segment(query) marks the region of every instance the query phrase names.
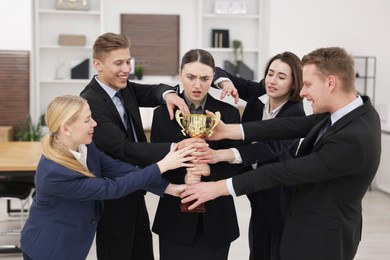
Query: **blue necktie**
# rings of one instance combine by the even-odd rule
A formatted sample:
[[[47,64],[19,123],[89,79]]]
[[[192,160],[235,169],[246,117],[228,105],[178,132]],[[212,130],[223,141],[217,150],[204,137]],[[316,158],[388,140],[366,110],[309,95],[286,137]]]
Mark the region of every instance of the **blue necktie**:
[[[132,118],[131,117],[127,112],[123,102],[123,98],[122,94],[118,91],[115,95],[118,99],[119,98],[121,104],[121,108],[118,108],[119,115],[120,114],[123,112],[123,116],[122,114],[121,117],[125,127],[130,135],[132,141],[134,142],[138,142]],[[122,109],[124,110],[122,111],[119,110]]]
[[[318,141],[327,130],[331,127],[332,123],[331,124],[331,119],[329,118],[326,123],[320,130],[317,137],[315,144],[318,142]]]

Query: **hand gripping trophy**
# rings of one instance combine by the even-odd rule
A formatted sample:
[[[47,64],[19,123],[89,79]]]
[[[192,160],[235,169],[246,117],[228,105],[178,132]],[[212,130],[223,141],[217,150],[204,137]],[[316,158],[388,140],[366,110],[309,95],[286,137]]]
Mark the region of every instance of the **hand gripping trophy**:
[[[214,129],[219,122],[221,116],[220,112],[216,112],[215,116],[200,114],[186,114],[180,115],[182,114],[180,110],[177,110],[175,116],[178,123],[182,129],[181,131],[184,136],[196,137],[200,138],[204,138],[212,135]],[[186,203],[181,203],[181,212],[206,212],[204,204],[199,205],[199,206],[192,210],[187,209],[193,202]]]

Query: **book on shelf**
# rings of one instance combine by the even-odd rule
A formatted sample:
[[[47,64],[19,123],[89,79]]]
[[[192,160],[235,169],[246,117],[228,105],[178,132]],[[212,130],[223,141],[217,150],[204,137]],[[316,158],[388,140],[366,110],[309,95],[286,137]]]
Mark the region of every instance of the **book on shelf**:
[[[225,29],[212,29],[212,47],[217,48],[229,48],[229,30]]]

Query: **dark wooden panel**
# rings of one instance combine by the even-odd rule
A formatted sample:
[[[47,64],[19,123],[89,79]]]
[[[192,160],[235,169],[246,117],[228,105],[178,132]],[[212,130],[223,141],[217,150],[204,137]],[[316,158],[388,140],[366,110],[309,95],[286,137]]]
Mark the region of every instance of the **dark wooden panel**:
[[[29,113],[29,51],[0,51],[0,126],[14,126],[14,132],[17,131],[21,123],[25,121]]]
[[[144,75],[177,75],[179,68],[179,24],[180,20],[178,15],[160,15],[138,14],[121,14],[121,33],[127,36],[131,41],[131,54],[135,59],[136,64],[140,64],[144,66]]]

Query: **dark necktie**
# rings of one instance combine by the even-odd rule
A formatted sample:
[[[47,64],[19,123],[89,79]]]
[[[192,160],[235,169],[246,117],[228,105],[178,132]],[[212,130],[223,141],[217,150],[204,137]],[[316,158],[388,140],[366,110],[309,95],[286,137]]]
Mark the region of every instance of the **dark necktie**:
[[[326,123],[320,130],[317,137],[315,144],[316,144],[323,134],[330,128],[332,124],[331,123],[331,119],[329,118]]]
[[[193,114],[203,114],[203,110],[201,106],[197,107],[199,108],[194,108],[196,107],[192,104],[190,106],[190,113]]]
[[[132,141],[134,142],[138,142],[138,141],[135,130],[134,125],[132,118],[128,113],[124,105],[123,98],[123,97],[120,91],[116,92],[115,96],[118,97],[121,103],[123,110],[124,115],[123,116],[123,122],[125,126],[125,127],[130,135]],[[118,111],[119,113],[121,112],[119,111]]]

